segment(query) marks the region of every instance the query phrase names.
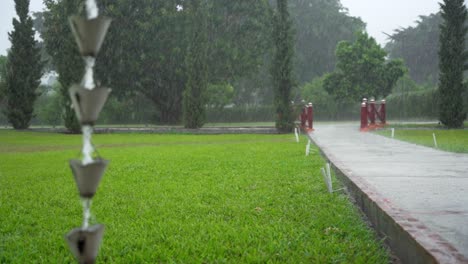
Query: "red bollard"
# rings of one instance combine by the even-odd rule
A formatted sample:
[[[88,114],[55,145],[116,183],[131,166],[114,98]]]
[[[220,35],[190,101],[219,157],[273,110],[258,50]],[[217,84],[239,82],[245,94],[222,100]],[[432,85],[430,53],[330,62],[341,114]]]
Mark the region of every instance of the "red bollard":
[[[369,115],[370,125],[371,127],[375,127],[376,112],[375,101],[374,99],[371,99],[369,104],[370,108]]]
[[[308,126],[309,130],[313,130],[313,107],[312,103],[309,103],[307,109],[307,116]]]
[[[363,131],[367,131],[368,127],[368,113],[366,99],[364,98],[362,103],[361,104],[361,125],[360,130]]]
[[[300,116],[301,120],[301,128],[304,129],[306,128],[307,114],[307,106],[304,106],[302,109]]]
[[[309,103],[309,114],[308,112],[309,120],[309,129],[313,131],[314,129],[314,105],[313,107],[312,103]]]
[[[386,101],[384,98],[382,101],[381,99],[380,114],[380,120],[382,125],[386,125]]]

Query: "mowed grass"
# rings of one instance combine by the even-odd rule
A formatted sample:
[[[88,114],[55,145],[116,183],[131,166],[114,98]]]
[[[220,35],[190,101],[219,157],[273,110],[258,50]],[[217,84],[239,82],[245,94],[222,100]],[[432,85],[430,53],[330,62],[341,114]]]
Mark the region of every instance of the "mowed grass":
[[[103,223],[106,227],[103,243],[98,258],[98,263],[374,263],[388,263],[389,257],[381,242],[363,221],[358,211],[343,193],[328,194],[318,169],[325,164],[314,147],[309,158],[304,155],[305,138],[301,144],[295,143],[292,135],[221,135],[215,136],[114,134],[96,136],[94,141],[103,157],[111,161],[92,204],[93,223]],[[0,131],[0,263],[74,263],[63,237],[68,231],[82,224],[82,211],[75,184],[68,165],[68,158],[77,158],[81,143],[81,136],[24,132]]]
[[[208,123],[204,124],[203,128],[221,127],[275,127],[275,122],[231,122],[229,123]],[[99,124],[95,127],[102,128],[165,128],[170,127],[179,128],[183,128],[183,124],[175,125],[166,125],[144,124]],[[32,125],[31,128],[64,128],[64,125],[51,126],[53,125]],[[2,125],[0,128],[12,128],[11,125]]]
[[[435,134],[438,148],[439,149],[452,152],[464,153],[468,153],[468,130],[460,130],[424,129],[420,130],[414,129],[409,130],[401,129],[396,128],[394,138],[396,139],[405,141],[434,148],[435,146],[433,138],[433,134]],[[376,132],[379,134],[384,136],[391,137],[391,129],[386,129]]]

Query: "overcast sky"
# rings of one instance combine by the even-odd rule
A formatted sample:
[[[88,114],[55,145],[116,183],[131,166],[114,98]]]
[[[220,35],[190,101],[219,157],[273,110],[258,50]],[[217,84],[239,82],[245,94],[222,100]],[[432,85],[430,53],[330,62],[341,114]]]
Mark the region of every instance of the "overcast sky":
[[[440,8],[438,3],[442,0],[341,0],[341,2],[349,11],[349,15],[360,17],[367,25],[367,32],[376,39],[378,43],[383,44],[387,42],[387,37],[383,32],[390,34],[396,29],[402,27],[406,27],[415,25],[414,21],[416,21],[420,15],[427,15],[438,12]]]
[[[14,0],[0,0],[0,55],[6,55],[6,51],[10,46],[10,42],[8,38],[8,34],[13,28],[12,24],[12,20],[16,13],[14,4]],[[30,11],[42,11],[43,5],[42,0],[30,0]]]
[[[341,0],[342,4],[349,9],[350,15],[361,17],[364,22],[366,22],[368,31],[371,36],[375,37],[380,44],[386,43],[386,36],[381,32],[392,33],[394,29],[401,27],[406,27],[414,24],[419,15],[428,15],[437,12],[439,8],[438,4],[439,0]],[[12,30],[12,19],[15,14],[14,4],[14,0],[0,0],[0,55],[6,55],[6,49],[10,47],[8,36],[8,32]],[[31,0],[30,11],[41,11],[43,8],[42,0]]]

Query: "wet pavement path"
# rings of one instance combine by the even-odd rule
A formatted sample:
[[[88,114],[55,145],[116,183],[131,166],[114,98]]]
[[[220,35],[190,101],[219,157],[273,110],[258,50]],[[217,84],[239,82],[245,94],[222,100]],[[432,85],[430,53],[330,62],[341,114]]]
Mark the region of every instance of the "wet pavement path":
[[[451,153],[400,141],[369,133],[359,132],[359,124],[349,124],[317,125],[314,132],[308,134],[334,167],[363,211],[368,217],[376,231],[382,235],[395,253],[405,263],[468,263],[468,154]]]

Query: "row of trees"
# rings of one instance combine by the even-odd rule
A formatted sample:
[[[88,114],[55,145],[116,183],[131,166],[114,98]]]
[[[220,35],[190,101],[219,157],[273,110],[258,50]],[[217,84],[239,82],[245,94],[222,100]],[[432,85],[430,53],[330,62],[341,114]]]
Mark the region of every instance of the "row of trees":
[[[228,83],[254,72],[262,65],[270,37],[269,24],[269,10],[267,1],[257,1],[249,3],[233,1],[202,1],[200,8],[195,8],[197,1],[191,1],[191,6],[182,1],[136,1],[126,0],[122,1],[109,0],[100,2],[102,12],[114,19],[99,57],[95,75],[101,85],[113,87],[113,95],[124,101],[140,92],[153,102],[159,123],[177,123],[181,120],[183,107],[195,107],[190,101],[195,98],[194,94],[199,94],[200,102],[203,108],[207,99],[200,85]],[[82,8],[82,2],[69,0],[56,1],[47,0],[44,27],[41,33],[47,50],[58,73],[64,96],[70,84],[79,81],[82,70],[79,56],[67,22],[68,17]],[[67,100],[64,100],[66,127],[73,129],[73,114],[69,109]],[[192,92],[186,91],[187,102],[183,103],[183,92],[186,87]],[[191,11],[200,12],[201,16],[192,15]],[[196,122],[200,126],[203,118]],[[203,112],[195,110],[191,114]]]
[[[409,74],[413,80],[420,84],[425,83],[436,85],[438,81],[439,67],[439,58],[438,54],[439,50],[440,26],[443,21],[440,13],[424,16],[420,16],[416,26],[397,29],[393,34],[388,36],[390,41],[386,44],[385,49],[388,52],[391,59],[403,59],[409,70]]]
[[[466,24],[466,8],[463,0],[445,0],[441,7],[441,13],[426,17],[422,17],[417,26],[397,30],[391,37],[391,42],[386,46],[386,50],[390,52],[390,59],[386,58],[388,54],[377,45],[375,41],[364,33],[358,34],[356,42],[340,42],[336,49],[337,64],[335,71],[320,78],[311,83],[304,86],[303,93],[304,97],[334,99],[342,107],[346,107],[347,102],[355,102],[361,98],[372,96],[384,98],[390,94],[399,80],[407,71],[404,62],[408,66],[410,76],[419,83],[429,83],[429,85],[421,86],[412,83],[408,77],[398,85],[397,89],[401,89],[427,87],[425,93],[417,93],[423,98],[431,101],[424,105],[438,104],[439,120],[448,127],[455,128],[463,126],[463,122],[466,118],[466,105],[464,109],[463,96],[468,97],[467,85],[464,84],[464,71],[468,68],[465,64],[467,58],[465,37],[467,29]],[[437,101],[432,101],[434,96],[425,96],[433,94],[432,86],[438,81],[439,88],[437,94]],[[320,106],[330,108],[324,104],[319,100]]]
[[[384,97],[389,94],[397,81],[406,71],[402,61],[395,58],[404,58],[409,68],[409,74],[418,81],[426,79],[433,72],[430,51],[423,51],[421,56],[411,51],[418,42],[407,42],[412,38],[422,41],[422,35],[432,39],[440,15],[423,17],[417,27],[397,31],[392,37],[392,41],[386,48],[390,53],[391,61],[375,41],[363,32],[365,25],[361,20],[349,16],[338,0],[289,0],[234,1],[224,0],[194,1],[172,0],[158,1],[104,0],[100,2],[100,12],[115,19],[99,56],[95,75],[99,84],[113,88],[112,100],[131,106],[137,95],[142,95],[153,102],[156,123],[178,123],[183,119],[187,127],[198,127],[203,124],[205,107],[216,107],[220,109],[229,102],[240,104],[275,104],[277,112],[277,125],[279,130],[287,130],[291,127],[290,101],[298,98],[298,86],[314,79],[313,85],[306,86],[314,90],[311,94],[325,94],[334,100],[345,103],[356,101],[363,97],[376,96]],[[68,87],[73,83],[79,82],[83,71],[82,62],[68,24],[68,17],[83,11],[83,1],[63,0],[44,0],[47,10],[43,13],[36,13],[33,22],[44,42],[32,44],[35,55],[28,55],[38,61],[37,56],[47,60],[43,68],[56,70],[59,74],[61,105],[65,126],[74,132],[79,129],[68,98]],[[449,58],[454,54],[441,52],[441,57]],[[453,34],[443,36],[440,32],[441,41],[450,38]],[[39,55],[35,53],[40,47],[44,47]],[[445,0],[448,4],[460,0]],[[465,22],[460,14],[457,20]],[[453,5],[462,10],[466,7]],[[28,4],[28,0],[17,0]],[[37,94],[28,97],[33,100]]]
[[[122,101],[132,99],[137,92],[154,102],[157,123],[179,123],[182,117],[184,90],[188,85],[190,72],[188,65],[192,44],[190,32],[198,30],[190,15],[190,6],[183,1],[123,1],[108,0],[100,2],[100,9],[104,14],[114,18],[113,25],[110,29],[98,60],[96,75],[100,83],[113,88],[113,95]],[[273,62],[275,48],[273,42],[274,1],[204,1],[207,41],[206,48],[207,93],[200,97],[210,106],[219,104],[218,98],[232,98],[232,102],[239,104],[252,103],[272,104],[274,95],[270,75],[270,66]],[[311,0],[294,0],[286,3],[292,14],[289,37],[299,55],[291,58],[292,68],[294,72],[291,76],[291,88],[306,80],[330,70],[334,64],[333,46],[340,40],[353,38],[353,31],[364,29],[364,23],[358,19],[348,16],[338,0],[329,1]],[[60,0],[45,0],[47,11],[42,14],[35,14],[35,24],[43,39],[47,53],[44,57],[51,56],[51,66],[59,73],[65,124],[71,130],[78,129],[67,95],[67,88],[72,83],[78,82],[82,72],[81,64],[67,21],[67,17],[75,13],[83,7],[82,1]],[[230,92],[230,87],[235,87],[234,93]],[[213,87],[221,88],[213,93]],[[296,35],[291,28],[296,28]]]
[[[390,42],[385,46],[391,58],[402,58],[408,67],[411,78],[420,83],[427,83],[439,87],[437,99],[439,113],[439,120],[448,127],[461,127],[466,117],[466,110],[468,106],[464,106],[463,97],[468,98],[468,87],[464,82],[464,73],[467,68],[466,64],[468,43],[465,41],[467,29],[466,12],[466,7],[463,0],[445,0],[441,5],[441,11],[436,14],[432,14],[428,16],[421,16],[415,27],[411,27],[399,29],[389,36]],[[429,95],[432,90],[428,90]],[[464,103],[468,103],[467,98]]]

